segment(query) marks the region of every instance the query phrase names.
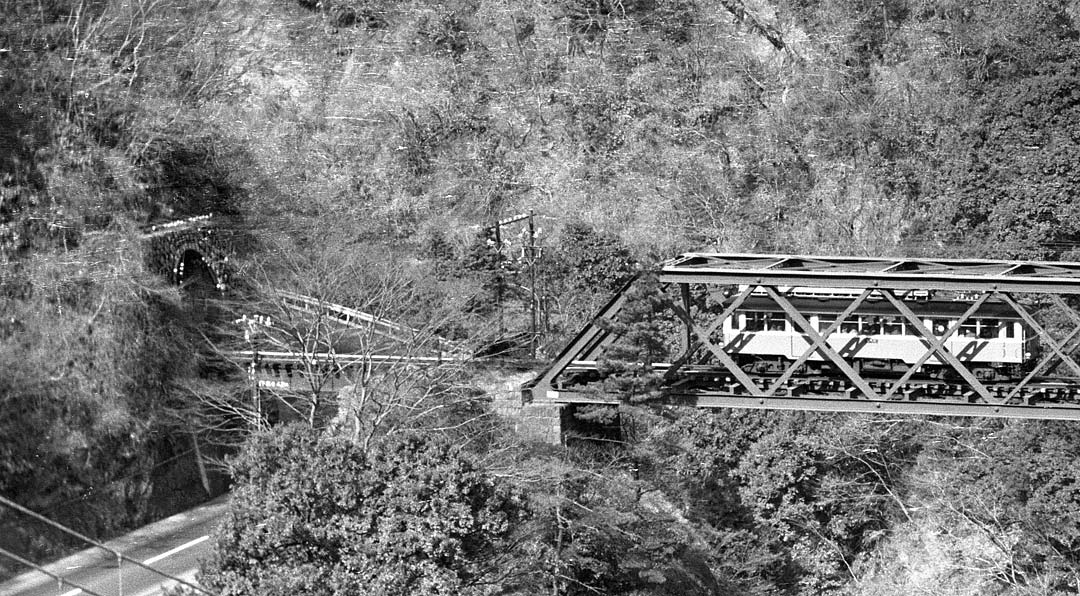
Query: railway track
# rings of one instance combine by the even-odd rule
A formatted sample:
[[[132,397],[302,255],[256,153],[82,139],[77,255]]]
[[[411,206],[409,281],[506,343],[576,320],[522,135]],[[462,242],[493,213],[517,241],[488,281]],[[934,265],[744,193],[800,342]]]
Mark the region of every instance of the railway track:
[[[898,385],[898,378],[863,376],[867,383],[878,395],[874,396],[864,395],[850,380],[822,375],[795,376],[779,384],[779,375],[748,375],[761,393],[751,392],[728,371],[718,367],[694,365],[679,368],[676,379],[662,388],[665,392],[684,395],[720,395],[738,397],[843,399],[974,404],[1002,406],[1080,406],[1080,379],[1064,376],[1037,376],[1022,384],[1019,379],[984,383],[992,401],[987,401],[963,380],[918,378]],[[566,368],[571,383],[562,385],[561,390],[577,390],[601,379],[600,366],[596,361],[576,361]],[[651,372],[665,374],[672,366],[668,363],[656,363],[650,367]]]
[[[994,405],[1080,405],[1080,385],[1075,378],[1061,377],[1039,377],[1022,385],[1017,381],[985,384]],[[936,400],[965,403],[988,403],[963,381],[924,379],[913,380],[897,386],[896,379],[867,378],[867,383],[878,394],[877,399],[920,401]],[[825,377],[796,377],[776,386],[776,377],[752,376],[752,380],[762,391],[778,397],[840,397],[848,399],[874,399],[874,396],[865,396],[850,381]],[[729,375],[722,374],[710,375],[692,372],[669,387],[682,392],[721,393],[738,396],[753,396],[753,394]]]

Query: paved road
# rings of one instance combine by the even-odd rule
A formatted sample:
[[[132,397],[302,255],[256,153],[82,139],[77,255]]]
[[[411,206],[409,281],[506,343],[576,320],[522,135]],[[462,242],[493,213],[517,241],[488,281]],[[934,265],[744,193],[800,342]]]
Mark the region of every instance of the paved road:
[[[187,581],[193,581],[201,558],[206,557],[211,545],[210,534],[227,507],[228,494],[211,502],[144,527],[132,533],[106,543],[109,547],[149,566]],[[45,566],[49,571],[104,596],[148,596],[160,594],[164,588],[176,583],[159,575],[128,562],[123,563],[120,574],[115,556],[98,548],[91,548]],[[0,596],[75,596],[84,592],[69,585],[59,585],[58,581],[34,569],[0,585]]]

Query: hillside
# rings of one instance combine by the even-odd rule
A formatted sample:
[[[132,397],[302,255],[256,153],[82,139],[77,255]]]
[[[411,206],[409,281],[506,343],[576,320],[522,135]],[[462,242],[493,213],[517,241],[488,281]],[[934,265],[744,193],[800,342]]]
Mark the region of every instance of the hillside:
[[[511,232],[509,257],[494,250],[486,227],[505,217],[533,211],[544,252],[537,269],[543,294],[541,356],[552,354],[635,267],[690,250],[906,256],[930,255],[1079,260],[1080,10],[1071,2],[792,0],[237,0],[9,0],[0,19],[0,402],[0,492],[102,537],[202,497],[189,491],[168,497],[160,466],[189,452],[192,434],[213,442],[222,437],[191,424],[193,405],[215,390],[205,337],[217,334],[173,286],[145,268],[138,237],[143,226],[206,213],[226,215],[251,236],[234,265],[254,283],[326,297],[475,343],[527,329],[527,271],[518,227]],[[556,560],[519,586],[556,585],[557,593],[663,593],[662,588],[756,594],[1076,594],[1080,547],[1075,530],[1077,440],[1067,424],[781,415],[635,413],[640,441],[628,453],[536,454],[498,434],[459,461],[428,454],[436,467],[525,480],[492,503],[536,540],[520,560]],[[63,548],[0,514],[1,544],[47,556]],[[316,438],[264,436],[253,449],[307,449]],[[595,541],[595,551],[554,541],[564,530]],[[563,521],[562,498],[589,506]],[[548,498],[523,506],[525,487]],[[248,468],[254,492],[266,476]]]

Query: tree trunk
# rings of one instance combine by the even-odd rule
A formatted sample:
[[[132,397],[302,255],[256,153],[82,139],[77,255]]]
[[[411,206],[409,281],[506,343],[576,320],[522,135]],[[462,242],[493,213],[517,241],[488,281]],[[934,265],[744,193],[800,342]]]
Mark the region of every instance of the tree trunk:
[[[193,447],[198,471],[204,489],[208,496],[212,496],[212,491],[205,464],[202,455],[197,435],[194,430],[191,434],[193,443]]]

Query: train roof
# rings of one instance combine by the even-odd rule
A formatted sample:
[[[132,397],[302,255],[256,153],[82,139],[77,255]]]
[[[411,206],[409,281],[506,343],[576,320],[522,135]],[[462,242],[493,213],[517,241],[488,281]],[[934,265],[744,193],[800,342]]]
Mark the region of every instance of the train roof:
[[[830,288],[948,291],[981,293],[990,292],[1009,292],[1055,294],[1080,294],[1080,263],[965,259],[887,258],[767,254],[686,253],[663,263],[656,274],[663,283],[752,284],[814,288]]]
[[[970,301],[925,300],[912,301],[904,300],[905,304],[919,317],[957,317],[966,311],[971,305]],[[842,311],[850,304],[852,300],[827,300],[788,296],[792,305],[804,315],[814,314],[837,313]],[[987,300],[972,316],[1012,319],[1021,319],[1008,303]],[[884,316],[902,316],[895,307],[883,299],[876,300],[867,299],[854,313]],[[770,298],[759,296],[750,296],[740,306],[738,310],[747,311],[783,312],[783,308]]]

